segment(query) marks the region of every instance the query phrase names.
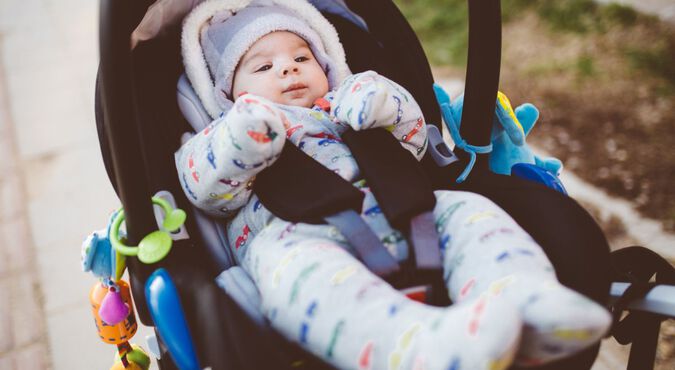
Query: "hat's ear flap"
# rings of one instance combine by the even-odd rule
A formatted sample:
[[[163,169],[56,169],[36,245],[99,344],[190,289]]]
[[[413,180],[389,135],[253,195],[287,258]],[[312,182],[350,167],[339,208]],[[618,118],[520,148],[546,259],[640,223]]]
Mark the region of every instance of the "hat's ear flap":
[[[201,36],[202,28],[210,21],[214,14],[230,12],[240,9],[248,5],[252,0],[210,0],[203,3],[194,8],[184,21],[181,42],[182,52],[186,75],[209,115],[214,119],[218,117],[222,111],[218,103],[215,91],[215,85],[208,67],[201,44]]]

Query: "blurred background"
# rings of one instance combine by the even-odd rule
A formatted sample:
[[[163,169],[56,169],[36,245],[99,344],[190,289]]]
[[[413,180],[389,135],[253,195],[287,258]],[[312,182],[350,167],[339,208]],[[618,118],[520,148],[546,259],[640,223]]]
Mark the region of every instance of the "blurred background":
[[[98,2],[90,0],[0,0],[0,174],[0,285],[0,369],[109,369],[115,348],[98,340],[88,301],[88,292],[96,279],[80,270],[80,246],[87,233],[105,226],[109,213],[120,205],[106,175],[100,155],[94,119],[94,84],[98,60]],[[595,216],[615,248],[638,244],[651,248],[675,262],[675,199],[671,184],[675,178],[675,150],[672,137],[675,133],[675,0],[591,1],[502,0],[504,18],[501,87],[515,106],[529,101],[539,108],[542,116],[528,139],[538,152],[556,156],[565,162],[563,181],[572,195]],[[438,81],[457,93],[461,90],[466,59],[467,27],[465,0],[395,0],[421,39]],[[672,369],[675,362],[675,326],[672,321],[663,325],[657,357],[658,369]],[[625,369],[628,349],[608,338],[594,369]],[[133,341],[145,346],[146,328],[142,328]]]

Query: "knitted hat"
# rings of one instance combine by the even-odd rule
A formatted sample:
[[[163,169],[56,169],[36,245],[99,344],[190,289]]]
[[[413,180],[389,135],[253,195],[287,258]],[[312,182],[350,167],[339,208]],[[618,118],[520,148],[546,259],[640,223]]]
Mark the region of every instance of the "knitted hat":
[[[345,61],[344,53],[334,28],[312,5],[303,0],[212,0],[199,5],[186,19],[183,29],[183,55],[186,73],[206,110],[214,118],[231,107],[233,99],[231,95],[234,72],[240,60],[255,42],[267,34],[277,31],[290,31],[303,38],[308,44],[318,62],[326,74],[331,88],[337,85],[350,73]]]

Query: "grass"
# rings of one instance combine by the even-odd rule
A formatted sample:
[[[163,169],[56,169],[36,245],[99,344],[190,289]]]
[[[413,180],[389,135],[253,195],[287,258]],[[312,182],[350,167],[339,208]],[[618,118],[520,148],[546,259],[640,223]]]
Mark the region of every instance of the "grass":
[[[675,94],[675,39],[669,40],[661,40],[656,45],[648,46],[628,46],[623,51],[626,58],[634,69],[644,71],[655,77],[664,81],[663,87],[658,91],[663,95],[671,95]]]
[[[675,180],[675,149],[672,145],[675,128],[675,27],[621,5],[600,5],[589,0],[502,0],[503,26],[502,66],[500,88],[508,93],[514,103],[527,99],[539,107],[542,114],[539,123],[528,140],[563,160],[567,168],[610,193],[633,201],[646,216],[662,220],[667,230],[675,231],[675,198],[672,186]],[[432,64],[442,70],[456,71],[455,77],[462,78],[461,70],[465,69],[467,46],[467,9],[465,0],[394,0],[415,29]]]
[[[462,65],[466,62],[467,52],[468,24],[467,13],[467,5],[465,0],[443,0],[439,1],[423,0],[398,0],[395,1],[415,30],[418,36],[422,40],[425,51],[432,64],[441,65]]]
[[[535,12],[551,32],[568,33],[579,35],[606,33],[618,28],[628,29],[654,22],[654,17],[642,15],[629,6],[617,4],[600,5],[590,0],[571,0],[561,1],[539,0],[503,0],[502,5],[503,23],[518,22],[524,12]],[[422,41],[424,49],[432,64],[465,67],[467,52],[468,33],[467,6],[465,0],[394,0],[411,24]],[[636,70],[664,80],[668,86],[663,92],[675,91],[675,38],[665,35],[656,39],[656,47],[649,44],[627,44],[622,50],[624,58]],[[584,58],[577,66],[582,75],[588,76],[592,69],[592,58]]]

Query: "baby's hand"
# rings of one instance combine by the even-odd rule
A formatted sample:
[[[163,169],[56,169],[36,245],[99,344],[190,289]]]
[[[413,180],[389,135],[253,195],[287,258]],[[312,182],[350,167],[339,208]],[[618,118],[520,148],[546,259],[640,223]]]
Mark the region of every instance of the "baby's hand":
[[[394,126],[399,123],[402,117],[401,105],[402,101],[407,101],[408,97],[392,83],[375,72],[369,71],[356,74],[347,79],[338,89],[332,102],[331,112],[338,121],[349,124],[355,131],[376,127]]]
[[[250,94],[246,94],[238,98],[232,108],[224,118],[227,128],[224,140],[229,140],[232,146],[236,149],[235,153],[241,152],[238,160],[239,166],[243,168],[264,162],[272,161],[281,153],[285,140],[285,129],[282,119],[282,113],[271,102],[264,98]]]

